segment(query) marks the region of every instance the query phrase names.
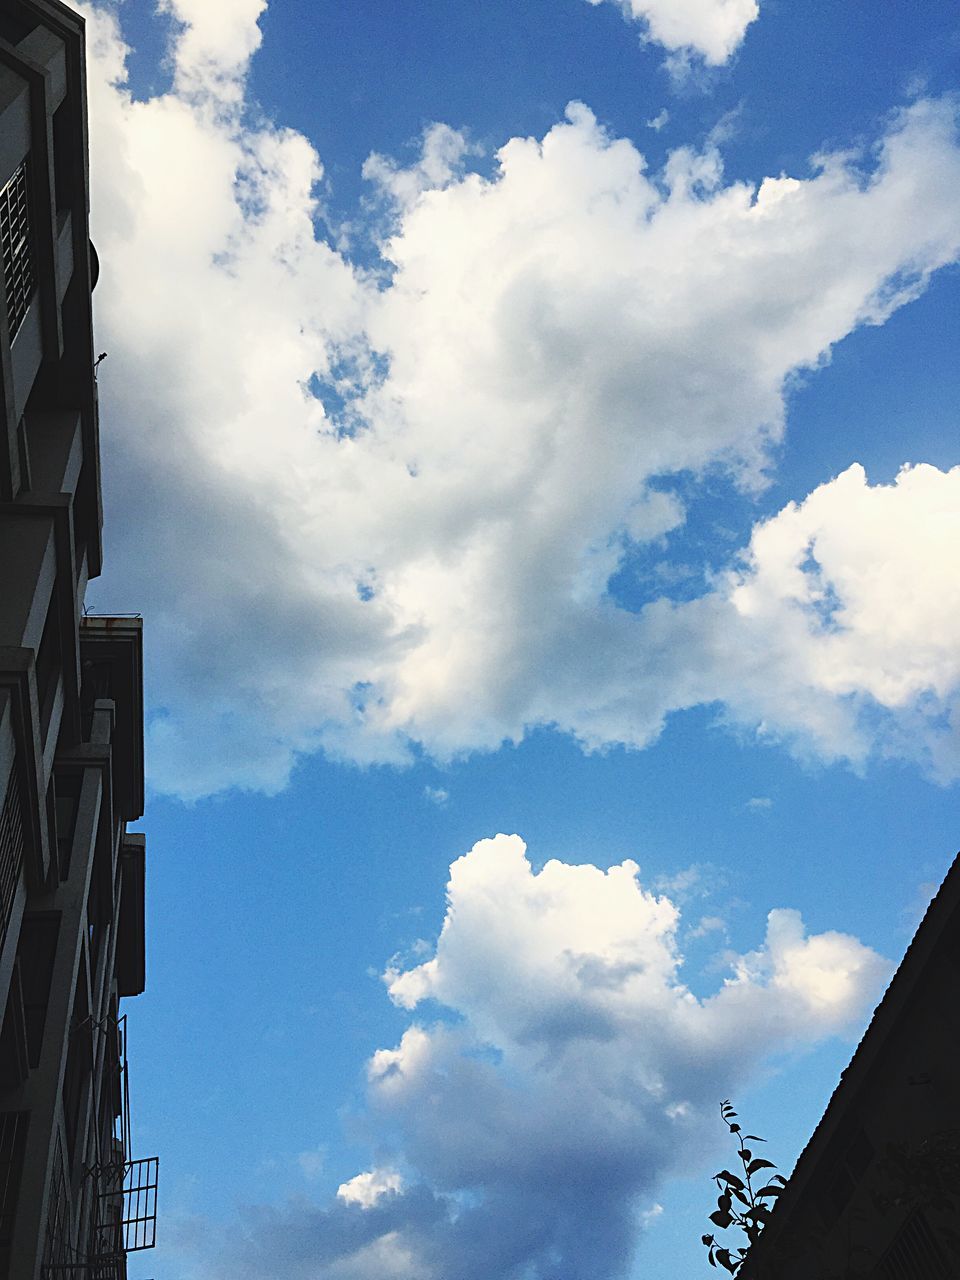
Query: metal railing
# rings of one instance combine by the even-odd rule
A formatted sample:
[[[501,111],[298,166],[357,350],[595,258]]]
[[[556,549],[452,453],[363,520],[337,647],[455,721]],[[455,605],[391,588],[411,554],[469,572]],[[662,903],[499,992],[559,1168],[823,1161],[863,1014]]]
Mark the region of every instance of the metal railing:
[[[125,1280],[122,1255],[115,1255],[111,1257],[103,1257],[46,1265],[41,1270],[41,1280]]]
[[[23,823],[20,800],[18,763],[15,759],[9,778],[0,814],[0,946],[5,939],[22,866],[24,847]]]
[[[126,1015],[115,1019],[110,1017],[95,1025],[95,1029],[116,1036],[114,1069],[120,1105],[111,1153],[98,1151],[98,1163],[90,1172],[94,1177],[98,1193],[94,1232],[94,1253],[102,1257],[155,1247],[156,1239],[158,1174],[159,1157],[130,1159],[132,1144],[130,1117]]]
[[[950,1280],[956,1274],[932,1231],[928,1221],[921,1210],[915,1210],[901,1228],[877,1269],[870,1280]]]
[[[127,1162],[124,1173],[123,1190],[123,1210],[121,1220],[123,1248],[127,1253],[155,1247],[156,1238],[158,1177],[159,1157],[149,1157]]]
[[[28,310],[37,282],[35,259],[30,212],[28,160],[24,160],[0,192],[0,241],[9,333],[12,342]]]
[[[109,1257],[156,1247],[158,1176],[159,1157],[149,1157],[101,1167],[97,1172],[99,1194],[92,1253],[97,1257]]]

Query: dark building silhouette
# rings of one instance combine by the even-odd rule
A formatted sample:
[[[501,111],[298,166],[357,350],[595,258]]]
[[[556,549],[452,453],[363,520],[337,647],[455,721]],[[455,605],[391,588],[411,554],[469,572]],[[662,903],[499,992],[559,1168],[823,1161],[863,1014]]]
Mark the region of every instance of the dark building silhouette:
[[[765,1229],[737,1275],[743,1280],[956,1280],[960,1275],[960,860],[958,856],[937,893],[797,1165]]]
[[[157,1161],[131,1159],[125,1021],[118,1002],[144,987],[144,839],[125,830],[143,811],[141,625],[138,618],[84,617],[85,585],[101,571],[101,493],[91,295],[98,269],[88,230],[88,163],[83,21],[56,0],[0,0],[0,393],[0,1082],[0,1280],[123,1280],[127,1250],[153,1244]]]

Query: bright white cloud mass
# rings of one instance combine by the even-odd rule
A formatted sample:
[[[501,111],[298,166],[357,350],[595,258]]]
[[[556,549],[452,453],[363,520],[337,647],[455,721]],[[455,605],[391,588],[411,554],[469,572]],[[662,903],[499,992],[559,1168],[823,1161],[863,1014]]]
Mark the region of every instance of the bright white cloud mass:
[[[822,156],[808,176],[728,183],[717,146],[679,148],[653,173],[631,140],[612,137],[580,102],[542,138],[511,138],[487,175],[465,138],[444,124],[430,127],[412,167],[373,155],[364,170],[379,198],[379,270],[362,269],[321,236],[320,161],[303,135],[243,114],[244,76],[262,0],[228,7],[170,0],[181,25],[170,92],[135,102],[124,85],[124,45],[114,18],[89,7],[93,231],[104,268],[95,297],[98,344],[110,353],[99,384],[113,500],[108,522],[110,607],[141,606],[151,625],[149,763],[154,788],[192,798],[233,786],[279,790],[299,754],[321,750],[345,759],[404,761],[413,742],[442,759],[552,724],[589,747],[650,744],[672,712],[706,703],[801,753],[863,762],[872,752],[915,759],[940,779],[957,776],[959,472],[908,466],[892,485],[873,484],[857,464],[755,528],[748,547],[693,600],[626,603],[609,585],[638,549],[666,540],[686,519],[676,480],[719,471],[744,491],[760,489],[785,425],[785,383],[796,370],[816,368],[857,325],[881,323],[960,253],[960,159],[955,102],[919,100],[888,121],[873,151]],[[694,24],[659,40],[692,44],[715,62],[731,50],[754,5],[669,6]],[[632,4],[656,35],[667,8]]]
[[[625,16],[644,24],[649,39],[671,51],[693,52],[702,57],[707,64],[718,65],[727,61],[742,41],[746,29],[759,15],[759,6],[755,0],[613,0],[622,10]],[[599,5],[604,0],[589,0],[590,4]]]
[[[487,1280],[496,1275],[534,1280],[605,1280],[625,1274],[639,1232],[657,1217],[655,1193],[666,1176],[698,1168],[715,1109],[717,1079],[742,1087],[771,1055],[807,1045],[861,1023],[891,967],[854,937],[833,932],[807,936],[798,911],[771,910],[765,940],[756,951],[730,958],[730,974],[709,998],[696,998],[681,978],[677,906],[643,888],[634,861],[608,869],[551,860],[535,873],[520,837],[501,835],[481,841],[451,866],[446,917],[433,956],[412,968],[393,967],[383,976],[393,1001],[416,1017],[395,1047],[380,1049],[368,1060],[368,1105],[385,1163],[344,1183],[331,1207],[263,1210],[245,1232],[241,1248],[218,1242],[213,1275],[259,1278],[278,1274],[327,1280]]]

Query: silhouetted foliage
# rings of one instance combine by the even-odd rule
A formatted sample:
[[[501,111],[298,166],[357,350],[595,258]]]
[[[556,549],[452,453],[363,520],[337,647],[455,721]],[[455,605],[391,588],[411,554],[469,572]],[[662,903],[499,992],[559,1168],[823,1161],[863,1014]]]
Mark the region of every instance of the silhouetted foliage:
[[[756,1157],[747,1142],[765,1142],[758,1135],[743,1135],[729,1100],[721,1102],[721,1116],[738,1143],[738,1154],[743,1170],[743,1178],[725,1169],[714,1176],[718,1191],[718,1209],[709,1217],[718,1229],[737,1228],[746,1235],[748,1244],[733,1250],[718,1242],[713,1234],[702,1235],[702,1243],[708,1248],[708,1260],[713,1267],[721,1266],[734,1276],[747,1257],[749,1247],[755,1243],[769,1218],[772,1202],[780,1193],[787,1180],[775,1173],[762,1187],[754,1188],[754,1175],[761,1174],[757,1181],[763,1181],[768,1177],[763,1171],[777,1168],[771,1161]]]

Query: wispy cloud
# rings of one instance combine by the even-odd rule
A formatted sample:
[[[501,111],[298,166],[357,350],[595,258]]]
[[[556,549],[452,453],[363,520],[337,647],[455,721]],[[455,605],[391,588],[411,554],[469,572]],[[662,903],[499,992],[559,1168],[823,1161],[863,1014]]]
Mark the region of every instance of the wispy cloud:
[[[297,1157],[297,1162],[304,1176],[311,1181],[320,1177],[325,1169],[327,1155],[325,1146],[321,1146],[299,1153]]]
[[[691,928],[686,935],[687,940],[695,940],[718,932],[726,935],[726,921],[720,916],[703,916],[695,927]]]
[[[760,813],[770,811],[773,806],[772,798],[765,796],[750,797],[746,802],[745,807],[748,811]]]
[[[426,785],[423,791],[424,798],[433,804],[439,807],[445,806],[450,801],[450,792],[445,788]]]

